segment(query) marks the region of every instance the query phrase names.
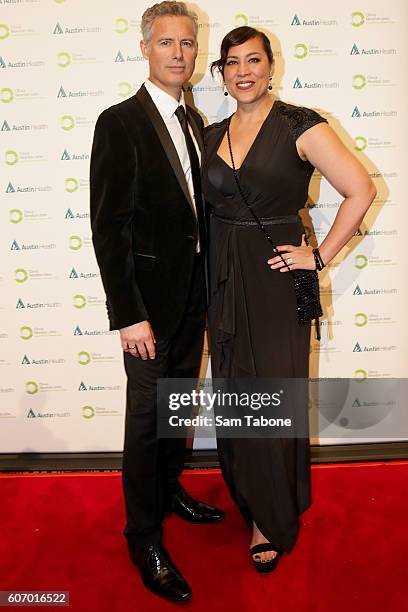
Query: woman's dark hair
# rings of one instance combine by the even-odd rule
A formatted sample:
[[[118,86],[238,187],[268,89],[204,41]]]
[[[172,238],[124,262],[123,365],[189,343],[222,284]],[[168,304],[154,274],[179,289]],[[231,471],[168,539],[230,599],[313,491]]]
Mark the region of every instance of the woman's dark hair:
[[[216,69],[223,75],[228,53],[231,47],[238,46],[254,38],[258,38],[261,40],[265,52],[271,65],[274,60],[270,42],[267,36],[262,32],[254,28],[247,26],[242,26],[234,29],[227,33],[222,40],[220,58],[212,62],[210,66],[211,74],[213,75]]]

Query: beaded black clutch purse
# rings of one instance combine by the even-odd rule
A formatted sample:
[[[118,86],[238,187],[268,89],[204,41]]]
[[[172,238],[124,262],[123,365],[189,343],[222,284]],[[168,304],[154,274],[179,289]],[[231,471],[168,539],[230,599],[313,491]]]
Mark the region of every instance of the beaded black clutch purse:
[[[317,339],[320,340],[319,318],[323,313],[320,301],[320,295],[318,274],[316,270],[307,270],[296,276],[292,271],[294,287],[296,298],[298,320],[300,324],[305,324],[313,320],[315,321]]]

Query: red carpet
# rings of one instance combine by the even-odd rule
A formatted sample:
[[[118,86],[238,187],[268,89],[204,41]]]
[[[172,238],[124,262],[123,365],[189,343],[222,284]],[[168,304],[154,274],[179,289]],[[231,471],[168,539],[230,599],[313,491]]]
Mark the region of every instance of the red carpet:
[[[263,612],[269,610],[288,612],[375,612],[384,610],[399,612],[406,609],[407,576],[406,551],[408,544],[408,462],[313,466],[313,505],[302,517],[303,526],[297,544],[292,553],[284,556],[275,572],[264,576],[256,574],[250,564],[247,552],[249,533],[230,500],[219,473],[214,470],[187,472],[182,481],[191,494],[225,508],[228,516],[222,524],[204,526],[190,525],[173,516],[166,523],[166,543],[174,559],[193,587],[193,599],[180,607],[195,612]],[[76,612],[149,612],[175,610],[181,606],[166,602],[144,591],[137,572],[129,562],[121,531],[124,519],[120,474],[84,474],[0,476],[0,590],[69,590],[71,599],[70,609]]]

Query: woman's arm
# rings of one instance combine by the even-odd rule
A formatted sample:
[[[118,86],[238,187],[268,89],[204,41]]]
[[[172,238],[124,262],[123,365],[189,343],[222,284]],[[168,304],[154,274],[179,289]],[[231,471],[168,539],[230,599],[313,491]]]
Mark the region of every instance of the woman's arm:
[[[303,133],[297,140],[296,145],[301,158],[310,162],[344,198],[340,206],[334,221],[327,235],[319,247],[322,260],[326,265],[344,247],[357,230],[366,212],[376,195],[376,189],[367,172],[360,162],[351,154],[331,128],[326,123],[320,123]],[[301,246],[285,245],[280,246],[278,250],[290,252],[284,258],[291,258],[294,262],[290,269],[315,269],[315,263],[311,248],[306,246],[303,241]],[[270,267],[274,269],[281,268],[281,271],[289,271],[278,256],[269,260]]]

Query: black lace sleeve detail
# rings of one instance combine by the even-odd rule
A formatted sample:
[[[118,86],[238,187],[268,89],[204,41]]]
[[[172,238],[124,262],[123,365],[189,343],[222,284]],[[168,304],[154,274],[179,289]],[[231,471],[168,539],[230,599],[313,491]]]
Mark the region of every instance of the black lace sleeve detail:
[[[291,132],[295,141],[308,129],[322,122],[327,123],[327,120],[313,110],[305,107],[300,107],[280,102],[278,109],[282,115],[286,118]]]

